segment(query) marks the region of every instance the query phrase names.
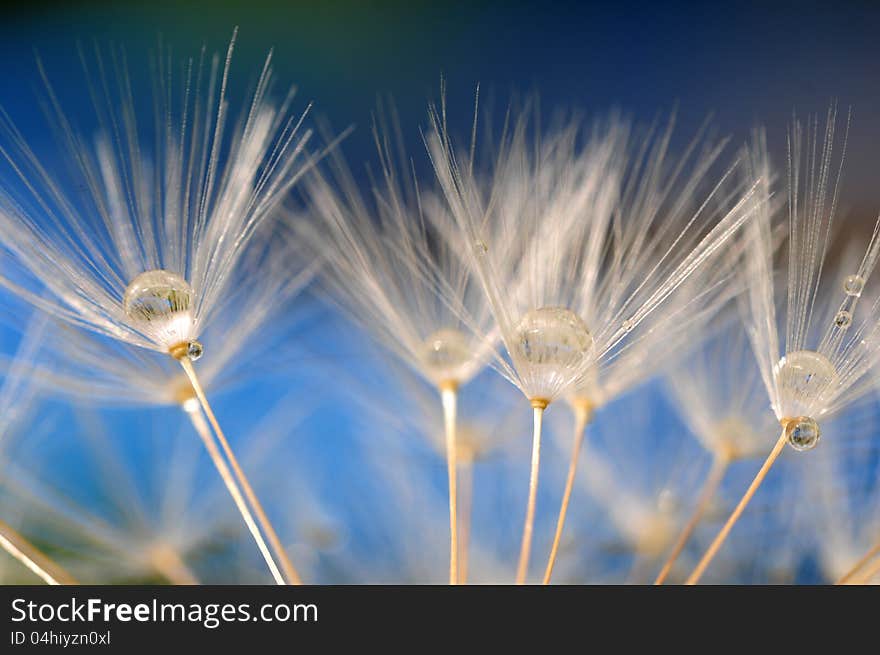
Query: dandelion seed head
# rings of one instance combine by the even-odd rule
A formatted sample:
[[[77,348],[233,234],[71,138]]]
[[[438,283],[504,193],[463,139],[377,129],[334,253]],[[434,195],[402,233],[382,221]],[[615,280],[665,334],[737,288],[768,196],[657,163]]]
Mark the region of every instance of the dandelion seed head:
[[[517,337],[510,354],[517,366],[529,380],[527,390],[530,398],[554,399],[573,377],[577,377],[583,370],[593,348],[593,338],[583,320],[573,312],[563,307],[544,307],[527,312],[521,319],[516,328]]]
[[[753,429],[743,417],[738,415],[730,415],[722,418],[712,426],[713,443],[717,445],[720,454],[729,459],[735,459],[743,456],[749,452],[743,448],[743,444],[748,444],[757,442],[766,441],[765,435],[755,435]]]
[[[496,337],[493,317],[470,263],[477,240],[465,241],[457,229],[434,182],[419,178],[414,162],[401,155],[400,126],[391,123],[380,110],[373,133],[377,148],[379,172],[368,196],[359,189],[343,157],[338,152],[331,155],[327,174],[317,167],[305,179],[307,214],[294,217],[299,238],[327,258],[319,280],[326,296],[379,343],[433,385],[465,384],[487,365]],[[503,240],[486,235],[498,257],[504,252]]]
[[[293,90],[277,103],[270,97],[272,70],[269,57],[250,94],[236,102],[230,69],[236,37],[232,38],[225,59],[205,53],[172,67],[171,53],[164,50],[156,63],[157,78],[151,92],[134,83],[139,76],[129,74],[124,54],[111,48],[112,66],[105,65],[100,48],[95,51],[95,66],[83,55],[84,84],[90,89],[96,124],[82,125],[67,110],[44,72],[49,109],[48,121],[58,137],[49,165],[45,154],[32,149],[31,142],[5,115],[0,121],[0,135],[4,139],[0,167],[0,238],[4,243],[2,285],[40,309],[67,323],[139,347],[167,353],[170,347],[197,339],[231,294],[236,273],[257,233],[271,223],[275,208],[318,157],[303,156],[311,132],[301,126],[305,118],[292,115]]]
[[[431,334],[426,340],[422,359],[425,369],[436,384],[443,384],[460,380],[466,378],[466,371],[473,357],[470,341],[466,335],[459,330],[451,328],[443,328]]]
[[[712,323],[705,326],[700,334],[690,333],[690,340],[702,339],[700,346],[692,351],[667,372],[665,389],[690,430],[702,446],[715,457],[730,461],[765,455],[778,431],[778,419],[767,410],[768,402],[760,371],[735,305],[731,305]]]
[[[704,316],[703,307],[719,307],[712,297],[725,288],[717,267],[706,264],[720,258],[722,244],[732,238],[749,216],[754,182],[744,183],[719,165],[724,142],[710,142],[701,130],[680,154],[669,152],[674,120],[665,128],[635,126],[616,116],[596,122],[590,131],[576,117],[545,128],[531,103],[516,113],[484,150],[477,149],[473,130],[469,148],[457,143],[447,128],[444,105],[432,112],[432,131],[425,140],[450,213],[468,245],[467,249],[498,326],[504,349],[496,351],[493,365],[529,399],[541,394],[550,402],[560,397],[602,405],[657,373],[679,349],[672,346],[691,317]],[[563,307],[585,322],[589,346],[581,334],[565,336],[571,356],[553,370],[548,364],[557,356],[542,358],[538,372],[522,348],[521,322],[529,312],[551,307]],[[692,276],[702,283],[686,284]]]
[[[845,254],[842,270],[850,274],[837,278],[828,275],[828,255],[832,241],[850,121],[847,116],[841,145],[836,143],[837,107],[831,104],[823,131],[815,117],[805,125],[795,120],[789,134],[787,215],[788,257],[784,293],[778,295],[774,278],[773,234],[776,217],[765,202],[748,228],[745,267],[747,301],[742,305],[746,311],[748,331],[775,417],[782,422],[804,416],[824,421],[858,401],[869,389],[867,374],[880,357],[880,302],[859,302],[880,254],[880,217],[875,224],[872,237]],[[753,169],[770,169],[763,136],[759,135],[747,156]],[[769,184],[761,187],[761,197],[772,195]]]

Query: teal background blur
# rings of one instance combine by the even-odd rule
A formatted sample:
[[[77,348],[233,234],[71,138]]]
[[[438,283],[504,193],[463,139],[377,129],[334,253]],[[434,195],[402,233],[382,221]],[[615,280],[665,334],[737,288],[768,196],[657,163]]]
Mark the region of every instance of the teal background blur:
[[[269,48],[274,48],[280,80],[299,85],[304,99],[315,101],[317,113],[327,116],[334,126],[367,125],[378,94],[392,94],[406,123],[423,123],[426,99],[437,97],[441,72],[448,78],[452,116],[466,125],[476,82],[503,107],[512,91],[539,93],[546,107],[565,106],[596,113],[615,106],[646,121],[677,105],[682,125],[696,124],[712,112],[721,133],[742,137],[757,122],[768,125],[772,145],[781,153],[786,127],[794,110],[802,114],[823,112],[832,97],[855,111],[845,196],[852,207],[871,214],[876,162],[873,158],[880,135],[880,12],[873,2],[728,2],[724,3],[634,2],[447,2],[365,0],[309,2],[275,0],[191,2],[158,1],[146,3],[115,1],[30,2],[4,8],[0,29],[1,102],[7,109],[33,86],[32,50],[61,67],[75,65],[71,56],[76,40],[122,43],[134,60],[139,51],[155,49],[159,33],[180,52],[192,53],[203,42],[212,50],[221,49],[235,24],[241,28],[237,59],[239,70],[254,71]],[[371,156],[368,130],[360,129],[350,140],[346,150],[353,159]]]

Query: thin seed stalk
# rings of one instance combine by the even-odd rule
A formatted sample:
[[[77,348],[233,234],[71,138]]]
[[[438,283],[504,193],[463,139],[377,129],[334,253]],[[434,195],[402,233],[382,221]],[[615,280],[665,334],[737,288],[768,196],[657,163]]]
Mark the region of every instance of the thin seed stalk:
[[[546,585],[550,583],[564,527],[571,495],[576,474],[577,466],[584,437],[586,426],[591,416],[591,408],[586,403],[578,403],[574,405],[575,419],[572,448],[567,478],[563,494],[554,537],[544,575],[543,584]]]
[[[190,360],[186,357],[178,358],[209,421],[238,482],[253,510],[260,525],[280,562],[290,584],[298,585],[303,583],[300,576],[287,555],[273,526],[269,520],[250,483],[240,466],[215,416],[197,376]]]
[[[879,559],[869,566],[855,582],[855,584],[862,585],[868,584],[874,576],[880,573],[880,559]]]
[[[192,571],[183,559],[174,548],[168,547],[161,547],[152,552],[151,562],[158,573],[163,576],[166,580],[175,585],[199,585],[198,580]]]
[[[0,521],[0,547],[49,585],[74,585],[79,583],[61,567],[42,553],[23,536],[5,522]]]
[[[459,532],[458,549],[459,553],[458,584],[467,584],[469,557],[469,546],[472,516],[473,490],[473,460],[469,458],[461,463],[459,491],[458,495],[462,509],[459,524]]]
[[[876,556],[880,554],[880,541],[879,541],[834,584],[839,585],[848,584],[850,581],[867,563]]]
[[[782,433],[746,492],[731,515],[694,570],[685,582],[686,585],[695,585],[699,580],[723,544],[731,530],[760,486],[776,460],[786,445],[787,438],[785,425],[783,425]]]
[[[524,584],[527,572],[531,548],[533,532],[540,457],[540,448],[543,413],[546,407],[546,402],[533,400],[533,437],[528,497],[526,514],[522,536],[516,580],[516,584],[520,585]]]
[[[448,384],[441,387],[441,398],[444,416],[445,442],[448,478],[450,535],[449,580],[449,585],[456,585],[458,573],[458,537],[457,514],[457,454],[456,431],[457,389],[455,385]]]
[[[253,537],[276,583],[284,586],[285,581],[273,557],[235,480],[214,440],[208,425],[197,407],[191,411],[186,411],[197,433],[202,440],[210,457],[222,479],[246,525]]]
[[[698,497],[697,503],[691,516],[679,535],[671,552],[654,582],[655,585],[663,585],[678,557],[707,509],[711,500],[715,495],[720,484],[729,466],[729,458],[719,454],[714,460],[711,468]]]

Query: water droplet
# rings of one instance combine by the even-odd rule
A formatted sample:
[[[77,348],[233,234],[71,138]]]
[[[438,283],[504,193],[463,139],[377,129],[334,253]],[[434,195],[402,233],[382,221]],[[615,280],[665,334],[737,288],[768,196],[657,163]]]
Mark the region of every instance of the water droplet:
[[[852,315],[849,311],[841,310],[835,316],[834,320],[834,324],[839,328],[846,329],[851,325],[852,321]]]
[[[192,336],[193,320],[193,291],[189,284],[178,274],[164,270],[151,270],[136,276],[129,284],[123,297],[123,309],[135,328],[159,345],[169,347],[189,340]]]
[[[833,385],[837,378],[836,370],[828,358],[817,352],[809,350],[803,350],[790,353],[779,360],[775,368],[776,380],[779,390],[783,414],[789,416],[797,416],[817,411],[816,406]]]
[[[530,311],[523,316],[517,327],[517,338],[518,355],[526,360],[530,365],[555,367],[561,369],[577,369],[583,365],[593,345],[593,339],[582,319],[569,310],[562,307],[545,307]]]
[[[794,449],[798,451],[805,451],[813,449],[819,442],[821,435],[819,426],[815,420],[807,416],[802,416],[789,421],[786,426],[786,435],[789,445]]]
[[[631,319],[625,319],[622,323],[622,327],[626,332],[630,332],[635,326],[635,322]]]
[[[845,280],[843,286],[845,293],[849,296],[860,297],[864,287],[865,279],[858,275],[849,275]]]
[[[473,354],[467,336],[457,329],[444,328],[433,333],[425,340],[422,355],[422,360],[436,382],[458,381],[462,376],[462,368],[472,360]]]
[[[193,340],[188,343],[187,348],[187,356],[191,361],[195,361],[199,359],[203,354],[203,348],[202,344],[198,341]]]
[[[150,322],[167,320],[173,314],[189,310],[192,303],[192,290],[188,283],[179,275],[165,270],[153,270],[141,274],[134,278],[127,288],[124,296],[123,303],[125,312],[132,320],[140,322]]]
[[[488,253],[488,245],[483,241],[479,239],[475,241],[474,246],[475,251],[478,256],[482,256]]]

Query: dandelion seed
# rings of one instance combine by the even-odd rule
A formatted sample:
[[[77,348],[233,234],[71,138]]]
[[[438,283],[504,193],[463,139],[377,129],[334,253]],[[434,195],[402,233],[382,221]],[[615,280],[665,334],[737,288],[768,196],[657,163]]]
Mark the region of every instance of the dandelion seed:
[[[198,338],[231,290],[235,271],[252,237],[314,159],[302,156],[310,133],[302,129],[303,118],[291,115],[292,92],[278,105],[269,100],[272,57],[268,58],[240,120],[230,120],[229,72],[235,33],[224,58],[202,56],[184,62],[182,80],[175,81],[163,55],[158,62],[154,117],[142,117],[134,103],[133,86],[118,53],[109,76],[101,52],[96,50],[93,71],[83,55],[86,83],[98,121],[98,134],[90,140],[68,118],[43,69],[52,123],[60,135],[61,154],[70,162],[71,179],[63,177],[60,166],[47,167],[5,113],[0,120],[5,141],[0,147],[0,157],[8,166],[0,195],[0,236],[4,268],[13,272],[0,278],[0,284],[56,318],[131,345],[169,354],[180,362],[250,503],[258,507],[200,387],[191,360],[202,353]],[[153,126],[155,150],[148,157],[142,127]]]
[[[432,114],[433,131],[425,138],[443,191],[460,231],[470,243],[483,242],[485,233],[516,235],[516,246],[471,257],[496,319],[507,356],[497,352],[494,363],[500,372],[524,393],[535,409],[535,429],[541,427],[538,415],[553,400],[572,394],[576,406],[595,407],[603,402],[600,370],[627,347],[637,332],[648,335],[663,322],[663,306],[682,289],[684,282],[704,265],[749,217],[746,204],[755,184],[739,184],[724,174],[714,183],[710,172],[724,144],[712,145],[694,158],[699,136],[678,161],[668,153],[671,127],[661,134],[634,135],[627,124],[614,119],[599,125],[581,148],[581,127],[575,120],[542,137],[533,149],[529,111],[522,112],[491,150],[493,159],[478,171],[471,155],[477,147],[456,151],[445,126],[445,105]],[[529,339],[523,340],[523,323],[548,310],[556,311],[558,324],[544,328],[559,345],[556,350],[540,349],[538,357],[528,357]],[[527,518],[517,580],[523,582],[530,548],[531,521]],[[622,389],[658,369],[647,366],[610,385]],[[535,435],[536,461],[541,440]],[[694,299],[679,295],[684,306]]]
[[[326,178],[316,170],[307,179],[307,197],[311,215],[300,222],[302,239],[328,256],[323,278],[329,297],[385,347],[438,389],[446,416],[448,448],[447,461],[450,492],[450,581],[454,583],[457,568],[455,479],[456,417],[457,391],[487,365],[494,338],[492,314],[469,265],[470,244],[485,251],[485,242],[464,241],[455,230],[448,213],[437,194],[420,186],[413,171],[393,154],[395,149],[390,133],[400,133],[396,122],[389,128],[383,112],[379,112],[373,132],[380,163],[379,179],[374,185],[372,203],[362,196],[340,155],[333,158],[332,176]],[[504,250],[500,240],[493,240],[493,249]]]
[[[666,375],[668,393],[690,430],[712,457],[712,463],[689,517],[655,580],[655,584],[664,584],[679,556],[710,506],[733,461],[753,458],[764,454],[769,445],[768,436],[775,428],[776,420],[766,412],[766,392],[744,328],[736,312],[726,311],[712,324],[695,326],[696,331],[687,330],[689,339],[699,339],[697,331],[705,329],[708,333],[704,344],[691,353]]]
[[[856,326],[852,324],[858,301],[880,255],[880,217],[856,272],[848,276],[842,287],[822,288],[821,279],[837,205],[843,155],[836,165],[832,156],[837,119],[835,105],[829,109],[823,136],[819,134],[818,121],[810,121],[805,134],[802,125],[795,121],[789,140],[789,238],[788,277],[784,343],[780,351],[772,268],[771,216],[761,209],[749,227],[746,269],[748,295],[747,310],[749,333],[774,414],[782,426],[781,435],[747,491],[686,582],[697,583],[788,442],[794,450],[810,450],[819,442],[821,422],[850,406],[868,391],[863,379],[880,354],[880,303],[872,303]],[[750,155],[750,164],[756,171],[768,168],[763,135],[758,134]],[[846,133],[841,151],[845,154]]]

